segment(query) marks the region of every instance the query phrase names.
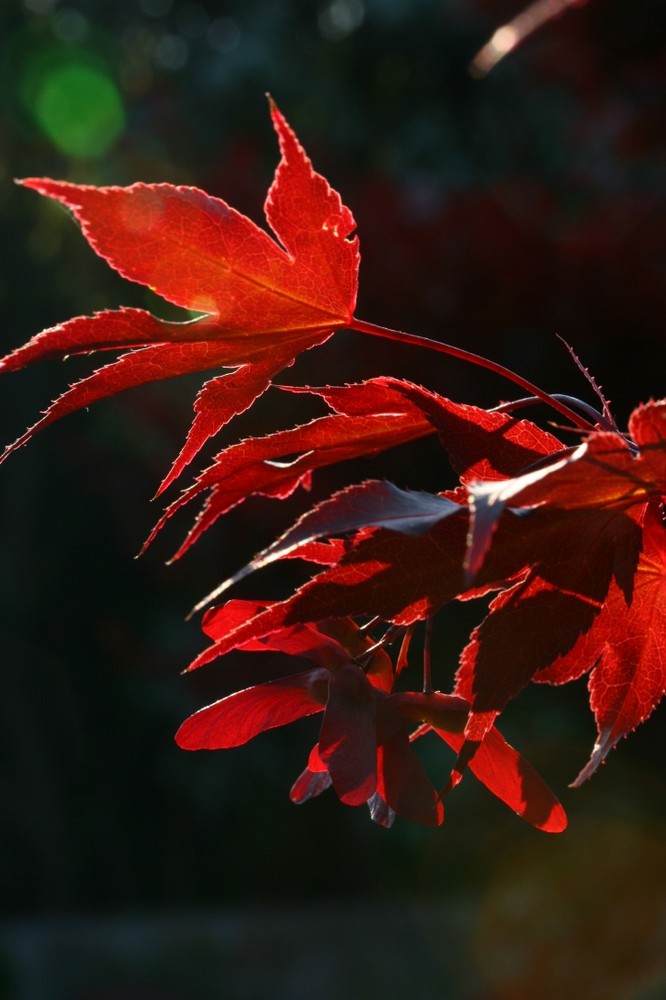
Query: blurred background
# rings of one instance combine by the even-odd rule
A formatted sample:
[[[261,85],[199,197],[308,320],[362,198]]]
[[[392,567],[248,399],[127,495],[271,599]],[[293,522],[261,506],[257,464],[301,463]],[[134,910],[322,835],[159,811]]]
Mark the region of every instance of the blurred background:
[[[525,826],[469,777],[450,800],[446,825],[435,832],[398,822],[390,833],[371,824],[366,811],[343,807],[331,794],[298,809],[287,798],[317,729],[306,722],[223,754],[189,754],[176,749],[172,735],[186,714],[227,692],[223,662],[184,678],[179,673],[204,644],[189,608],[311,503],[346,481],[384,475],[403,487],[447,489],[451,476],[432,442],[321,475],[309,497],[251,502],[214,528],[182,562],[164,567],[195,512],[185,512],[140,560],[133,559],[162,508],[150,498],[184,439],[199,379],[184,378],[128,393],[50,427],[0,469],[0,997],[4,1000],[207,1000],[211,998],[453,997],[465,1000],[656,999],[666,996],[666,874],[663,706],[579,792],[566,788],[588,757],[595,736],[584,684],[526,691],[507,712],[504,731],[560,794],[571,818],[569,832],[553,838]],[[61,0],[5,0],[0,5],[0,344],[3,354],[48,325],[105,307],[136,304],[171,318],[173,309],[110,271],[59,207],[13,185],[12,178],[44,175],[96,184],[165,181],[202,186],[261,222],[263,199],[278,157],[264,95],[273,94],[313,160],[356,215],[363,256],[358,316],[483,352],[547,389],[594,399],[559,336],[604,387],[622,425],[637,402],[663,395],[665,102],[666,10],[661,0],[590,0],[543,27],[482,80],[469,74],[470,61],[496,28],[522,10],[521,0]],[[409,378],[454,398],[489,406],[514,394],[510,385],[456,362],[343,332],[285,373],[284,382],[341,382],[383,373]],[[2,442],[12,441],[89,361],[6,375],[0,397]],[[304,412],[275,390],[219,437],[207,455],[244,435],[289,426]],[[440,687],[448,688],[460,648],[483,609],[467,606],[441,613],[435,653]],[[245,581],[236,596],[281,598],[295,582],[293,566]],[[433,777],[447,772],[438,746],[432,759]]]

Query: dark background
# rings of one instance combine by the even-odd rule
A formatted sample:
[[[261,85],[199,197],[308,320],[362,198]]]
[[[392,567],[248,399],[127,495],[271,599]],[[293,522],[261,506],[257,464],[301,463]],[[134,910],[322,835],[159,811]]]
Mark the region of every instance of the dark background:
[[[131,914],[291,909],[297,915],[335,904],[343,927],[366,905],[412,913],[433,903],[462,914],[446,926],[460,947],[452,964],[428,917],[411,926],[429,957],[406,958],[389,987],[370,975],[363,996],[436,995],[446,966],[451,995],[482,999],[564,996],[587,978],[586,997],[650,998],[664,989],[664,847],[663,710],[617,750],[594,780],[576,793],[566,788],[587,758],[595,736],[583,685],[526,692],[507,712],[505,732],[560,793],[570,815],[570,832],[554,839],[526,827],[469,778],[451,800],[446,826],[434,832],[398,823],[389,834],[329,795],[298,810],[287,801],[290,784],[302,768],[314,729],[307,724],[263,736],[247,748],[214,755],[178,751],[172,734],[187,713],[224,693],[224,663],[184,679],[179,673],[203,646],[196,621],[183,620],[193,603],[287,525],[305,505],[345,481],[384,474],[400,485],[442,490],[452,483],[435,447],[421,444],[320,478],[311,497],[251,502],[217,526],[180,564],[163,566],[190,522],[185,514],[139,561],[133,559],[162,506],[149,500],[184,439],[199,378],[129,392],[48,429],[0,469],[0,654],[3,664],[0,710],[0,898],[8,928],[80,914],[115,919]],[[97,184],[142,180],[197,184],[261,221],[263,199],[278,157],[263,93],[272,92],[312,158],[356,214],[362,253],[358,316],[486,353],[547,389],[594,399],[558,335],[568,342],[606,391],[621,424],[639,401],[663,395],[665,74],[666,15],[661,0],[593,0],[545,26],[482,81],[469,74],[469,62],[494,29],[522,9],[515,0],[248,0],[215,4],[161,0],[24,0],[0,12],[0,288],[2,353],[56,322],[105,307],[140,305],[170,317],[174,310],[112,273],[58,207],[12,184],[12,177],[50,176]],[[476,369],[370,338],[343,332],[299,362],[284,381],[339,382],[376,374],[404,375],[454,398],[489,405],[514,394],[511,386]],[[3,378],[0,411],[3,442],[12,441],[73,376],[54,363]],[[439,684],[446,689],[478,607],[441,614],[436,653]],[[294,422],[293,404],[274,391],[221,435],[216,445]],[[238,596],[284,597],[293,577],[269,571],[239,588]],[[379,968],[401,949],[388,933],[374,944]],[[208,996],[204,984],[190,992],[95,993],[100,996]],[[331,955],[350,946],[322,928]],[[16,949],[0,953],[12,983]]]

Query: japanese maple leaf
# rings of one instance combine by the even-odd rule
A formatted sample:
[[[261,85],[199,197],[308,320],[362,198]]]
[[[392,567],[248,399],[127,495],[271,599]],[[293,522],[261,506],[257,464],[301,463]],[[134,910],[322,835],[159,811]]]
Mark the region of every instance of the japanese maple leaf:
[[[337,616],[375,615],[404,626],[423,619],[467,590],[464,574],[470,512],[466,491],[438,496],[401,490],[391,484],[368,483],[348,488],[304,515],[290,530],[196,607],[207,604],[248,571],[277,559],[302,553],[308,559],[312,540],[356,531],[328,567],[287,599],[237,624],[247,638],[256,637],[277,626]],[[387,416],[384,436],[374,437],[373,442],[396,443],[401,433],[427,434],[433,427],[464,481],[482,476],[493,482],[520,472],[523,467],[563,449],[561,442],[531,422],[452,401],[400,380],[377,380],[358,386],[320,390],[330,404],[350,417],[367,416],[370,405]],[[208,524],[229,501],[239,502],[245,495],[237,486],[236,475],[244,489],[268,482],[275,472],[265,459],[279,458],[285,440],[281,437],[250,440],[224,452],[198,481],[213,488],[194,531]],[[475,594],[500,587],[533,561],[532,545],[525,542],[522,527],[516,523],[503,527],[499,535],[502,541],[472,585]],[[333,441],[346,457],[359,445],[352,419]],[[197,658],[196,667],[229,650],[237,637],[230,632]],[[319,450],[312,451],[313,437],[303,436],[308,470],[320,463]],[[183,495],[183,502],[198,492],[199,484]],[[290,438],[287,446],[291,452],[298,439]]]
[[[576,679],[589,671],[590,704],[596,719],[598,735],[590,760],[573,783],[575,787],[591,776],[618,740],[633,730],[650,715],[666,691],[666,666],[664,654],[666,647],[666,534],[660,502],[653,502],[645,507],[641,552],[630,592],[626,592],[613,580],[603,605],[589,630],[579,639],[568,653],[534,675],[534,681],[560,684]]]
[[[283,499],[299,487],[309,489],[315,469],[353,458],[368,456],[435,432],[435,427],[421,406],[415,404],[400,391],[403,383],[392,379],[380,378],[342,387],[310,388],[299,390],[322,398],[330,405],[332,413],[291,429],[272,433],[260,438],[250,438],[228,447],[215,456],[213,464],[198,476],[195,482],[169,506],[149,537],[147,545],[171,516],[206,491],[206,501],[193,527],[173,558],[178,558],[221,516],[253,495],[260,495]],[[425,400],[431,395],[424,389],[418,391]],[[294,391],[293,387],[280,387]]]
[[[501,479],[503,469],[513,470],[563,448],[560,442],[528,421],[512,419],[509,415],[455,402],[402,379],[380,377],[356,384],[318,388],[281,386],[284,391],[306,393],[321,397],[333,412],[310,423],[257,438],[249,438],[223,450],[186,491],[169,506],[151,534],[148,543],[174,513],[206,491],[206,500],[191,531],[173,558],[178,558],[222,515],[254,494],[283,499],[299,487],[309,488],[315,469],[352,458],[371,455],[430,434],[437,433],[463,483],[480,479]],[[377,499],[379,516],[384,515]],[[253,560],[252,569],[261,563]]]
[[[354,218],[322,176],[316,173],[290,127],[271,100],[271,114],[282,156],[265,203],[265,213],[276,239],[221,200],[192,187],[140,183],[127,187],[95,187],[45,179],[26,179],[21,183],[61,202],[74,214],[93,249],[123,276],[147,286],[173,304],[203,315],[182,323],[166,322],[141,309],[121,309],[73,319],[43,332],[0,362],[0,370],[16,370],[35,360],[130,347],[130,351],[71,387],[47,409],[43,417],[8,449],[8,453],[29,440],[35,432],[61,416],[130,387],[184,373],[227,367],[230,371],[207,382],[196,399],[194,421],[183,448],[160,488],[164,489],[194,457],[203,444],[233,416],[245,410],[302,351],[324,342],[335,330],[349,324],[355,306],[359,257]]]
[[[475,631],[463,654],[454,692],[471,704],[458,764],[459,772],[468,763],[506,703],[532,679],[563,681],[595,667],[591,680],[592,702],[601,733],[592,766],[618,738],[644,718],[663,694],[664,680],[659,658],[661,643],[661,562],[663,525],[650,510],[659,502],[666,480],[666,403],[639,406],[630,419],[628,437],[605,431],[592,432],[579,448],[557,450],[523,424],[518,437],[539,447],[528,472],[515,467],[530,455],[506,440],[517,433],[514,421],[505,421],[504,433],[486,430],[485,482],[468,481],[472,508],[461,491],[436,497],[397,490],[389,484],[368,483],[348,488],[303,516],[285,535],[252,561],[251,568],[298,551],[300,545],[354,531],[325,568],[287,600],[262,609],[230,628],[215,630],[215,641],[191,666],[198,667],[243,642],[328,615],[367,615],[405,626],[425,618],[449,601],[498,590],[486,620]],[[463,569],[481,531],[480,557],[472,582]],[[479,467],[455,434],[459,468]],[[477,419],[477,413],[464,414],[447,404],[443,409],[456,424]],[[473,436],[475,455],[484,434],[482,416]],[[624,657],[622,636],[634,637]],[[646,642],[638,642],[648,621]],[[624,687],[617,679],[624,670]]]
[[[394,671],[386,651],[374,647],[371,639],[348,618],[275,629],[270,635],[238,645],[246,651],[277,650],[314,661],[316,667],[244,689],[200,710],[182,724],[175,739],[185,749],[222,749],[241,745],[263,732],[316,713],[324,713],[318,743],[312,751],[306,769],[292,788],[291,799],[301,803],[332,785],[342,802],[351,805],[369,804],[373,819],[387,826],[393,813],[425,825],[439,825],[445,817],[441,799],[411,747],[410,735],[424,723],[456,750],[460,746],[469,705],[462,699],[437,693],[422,695],[407,692],[393,693]],[[469,768],[498,797],[535,826],[553,833],[564,828],[567,819],[556,798],[528,763],[492,727]],[[254,602],[230,601],[222,611],[204,618],[204,630],[212,637],[258,610]]]
[[[493,558],[495,530],[498,538],[507,517],[523,523],[525,540],[532,540],[535,555],[527,576],[493,600],[488,617],[474,633],[462,657],[455,691],[473,702],[466,733],[469,742],[459,761],[460,766],[505,704],[532,679],[562,683],[593,669],[590,682],[591,703],[600,733],[590,761],[576,782],[590,776],[617,740],[644,720],[664,694],[665,680],[661,660],[664,635],[662,591],[664,536],[660,501],[666,489],[666,401],[643,404],[630,416],[629,437],[596,431],[570,455],[505,482],[472,486],[476,523],[470,534],[474,568],[484,572],[485,560]],[[551,534],[539,530],[544,524]]]

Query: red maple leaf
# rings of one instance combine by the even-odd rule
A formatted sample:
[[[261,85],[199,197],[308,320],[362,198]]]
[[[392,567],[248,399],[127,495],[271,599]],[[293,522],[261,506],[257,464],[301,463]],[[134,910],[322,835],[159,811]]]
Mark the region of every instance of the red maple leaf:
[[[471,487],[476,522],[470,533],[468,561],[484,575],[484,559],[492,558],[496,527],[499,541],[503,519],[518,516],[535,553],[526,577],[492,601],[489,616],[474,633],[462,656],[456,691],[473,703],[466,733],[468,743],[459,760],[459,769],[504,705],[532,679],[562,683],[593,669],[590,684],[591,703],[600,733],[590,761],[575,783],[589,777],[619,739],[647,717],[664,694],[666,680],[660,660],[663,636],[662,597],[664,527],[661,517],[661,500],[666,488],[666,401],[637,407],[629,420],[629,437],[598,431],[567,457],[508,481]]]
[[[560,684],[576,679],[589,671],[590,704],[595,716],[599,736],[588,763],[573,783],[575,787],[591,776],[619,739],[633,730],[650,715],[666,691],[666,667],[663,659],[666,646],[666,535],[660,503],[654,502],[645,507],[642,529],[642,547],[631,588],[627,593],[617,582],[612,581],[602,607],[589,630],[581,636],[569,652],[535,674],[534,681]]]
[[[347,489],[310,511],[245,569],[221,585],[201,606],[220,594],[246,571],[283,557],[310,551],[305,548],[314,540],[356,531],[330,566],[288,599],[236,624],[248,640],[286,624],[304,623],[334,616],[376,616],[403,626],[421,620],[465,592],[477,594],[503,586],[507,580],[523,572],[533,558],[532,546],[524,541],[522,526],[514,518],[498,534],[499,541],[471,588],[465,586],[464,568],[469,526],[469,508],[466,491],[438,496],[399,490],[389,484],[368,483]],[[530,422],[452,401],[400,380],[377,379],[362,386],[319,390],[333,406],[361,416],[370,404],[386,417],[385,443],[394,443],[405,418],[399,414],[409,402],[407,427],[434,428],[464,480],[476,472],[494,481],[564,448],[559,441]],[[285,442],[281,435],[243,443],[225,451],[201,477],[200,484],[213,486],[212,498],[202,510],[201,521],[208,524],[219,509],[217,495],[227,500],[238,470],[252,469],[256,455],[262,463],[281,454],[274,446]],[[196,667],[228,651],[237,638],[232,628],[194,662]],[[348,440],[342,432],[334,442],[345,456],[357,447],[351,419]],[[320,463],[318,453],[305,452],[309,469]],[[183,503],[199,490],[197,484],[183,496]],[[428,423],[412,422],[419,411]],[[240,490],[234,493],[234,503],[244,499]],[[245,475],[241,484],[247,489],[250,482]],[[264,482],[268,472],[260,465]]]
[[[375,378],[360,384],[338,387],[285,389],[322,396],[334,413],[292,429],[242,441],[225,449],[183,494],[169,506],[151,534],[148,543],[175,512],[207,490],[207,497],[194,525],[173,558],[179,558],[217,518],[253,494],[283,499],[300,486],[309,488],[313,471],[328,464],[380,451],[436,432],[463,483],[503,478],[563,448],[561,442],[529,421],[513,419],[509,414],[457,403],[409,382],[391,378]],[[466,491],[447,498],[407,492],[375,483],[348,489],[305,515],[299,523],[196,606],[200,609],[249,572],[291,554],[307,557],[305,547],[320,537],[368,526],[383,526],[419,537],[451,513],[467,513]],[[393,557],[385,558],[384,590],[398,599],[413,584],[411,570],[423,577],[419,567],[428,557],[415,552],[407,571],[402,572],[399,540]],[[464,533],[454,527],[455,540],[446,536],[440,544],[449,546],[457,574],[452,592],[450,575],[439,576],[427,605],[426,614],[452,598],[460,584],[457,573],[464,548]],[[335,586],[345,587],[351,604],[342,614],[363,614],[362,602],[369,599],[357,576],[352,591],[335,571]],[[439,546],[434,536],[425,545]],[[338,613],[335,603],[330,613]]]
[[[418,738],[431,729],[455,750],[461,746],[469,705],[462,698],[440,694],[393,693],[394,673],[390,657],[349,619],[278,628],[263,638],[242,643],[237,647],[246,651],[275,650],[315,661],[316,667],[247,688],[198,711],[181,725],[176,738],[182,749],[218,749],[240,746],[261,733],[322,711],[323,717],[318,742],[310,755],[308,766],[292,788],[292,800],[302,803],[332,785],[342,802],[351,805],[369,804],[373,819],[388,826],[394,814],[425,825],[439,825],[444,819],[443,803],[411,747],[410,735]],[[550,790],[526,761],[491,727],[469,768],[493,793],[533,825],[550,832],[559,832],[567,824],[564,811]],[[253,602],[230,601],[222,611],[205,617],[204,629],[212,638],[256,612],[259,607]]]
[[[459,468],[476,468],[478,448],[490,473],[485,482],[469,482],[470,506],[461,492],[437,497],[400,491],[388,484],[368,483],[348,488],[312,510],[251,563],[249,569],[298,552],[299,546],[353,532],[324,569],[287,600],[261,609],[237,623],[214,630],[215,642],[192,663],[193,669],[249,640],[295,624],[317,621],[324,615],[373,616],[404,627],[424,619],[450,601],[499,590],[486,620],[475,630],[462,658],[455,691],[471,704],[457,770],[461,772],[508,701],[533,679],[563,682],[594,667],[602,648],[610,648],[592,675],[592,705],[600,726],[600,742],[592,760],[597,763],[613,743],[645,717],[664,693],[664,676],[659,667],[661,571],[655,573],[663,547],[661,520],[645,512],[658,502],[666,481],[666,403],[641,406],[630,418],[630,438],[604,431],[593,432],[579,448],[555,451],[535,425],[502,416],[503,434],[492,426],[497,416],[428,396],[428,405],[451,420],[450,440]],[[535,469],[500,479],[529,455],[510,444],[518,438],[539,444]],[[620,652],[619,638],[626,631],[637,638],[652,619],[647,639],[626,659]],[[613,661],[624,671],[624,689],[608,681]],[[473,441],[472,456],[464,457],[464,440]],[[639,580],[644,600],[632,596]],[[474,575],[469,575],[470,552],[474,553]],[[614,641],[609,632],[609,622],[614,621]]]
[[[223,450],[187,490],[169,506],[149,537],[147,545],[171,516],[206,490],[206,501],[192,529],[173,558],[178,558],[222,515],[251,496],[260,495],[283,499],[299,487],[309,489],[314,469],[361,456],[370,456],[394,446],[434,433],[435,427],[424,411],[423,405],[416,405],[400,391],[406,384],[392,379],[381,378],[354,385],[300,390],[323,398],[335,412],[292,429],[242,441]],[[428,399],[431,394],[414,386],[414,391],[420,400]]]
[[[226,368],[231,371],[206,383],[195,402],[195,418],[183,449],[162,484],[164,490],[204,445],[230,418],[248,408],[300,352],[324,342],[336,329],[350,324],[356,299],[359,256],[353,216],[322,176],[318,175],[277,107],[271,101],[271,113],[282,155],[265,203],[265,214],[277,240],[222,201],[195,188],[160,184],[135,184],[129,187],[94,187],[43,179],[27,179],[21,183],[61,202],[73,212],[92,248],[123,276],[144,285],[176,305],[203,315],[183,323],[165,322],[140,309],[122,309],[76,318],[41,333],[0,362],[0,370],[16,370],[35,360],[130,347],[131,351],[71,387],[51,405],[40,420],[7,449],[6,454],[24,443],[39,429],[62,416],[129,387],[189,372]]]
[[[221,201],[195,188],[156,184],[98,188],[43,179],[22,182],[70,208],[94,250],[123,275],[196,315],[181,323],[163,321],[140,309],[122,309],[76,318],[40,334],[0,362],[0,370],[15,370],[39,359],[100,351],[128,351],[67,390],[5,454],[60,416],[132,386],[188,372],[227,369],[203,385],[187,441],[161,486],[164,490],[224,423],[247,408],[301,352],[322,343],[341,327],[431,349],[483,366],[521,386],[529,396],[489,411],[459,403],[399,379],[377,378],[355,385],[281,389],[322,398],[330,412],[300,426],[251,438],[226,448],[165,513],[150,537],[182,506],[203,497],[200,515],[175,556],[180,556],[217,518],[254,495],[282,499],[309,485],[317,469],[436,434],[460,481],[455,489],[427,495],[373,480],[346,487],[302,515],[288,530],[197,606],[201,608],[246,574],[279,559],[300,557],[323,568],[283,602],[231,602],[207,612],[203,628],[213,643],[188,668],[194,670],[231,650],[279,652],[313,661],[315,666],[240,690],[196,713],[178,730],[179,745],[192,749],[238,746],[269,729],[321,712],[320,737],[291,793],[294,801],[305,801],[332,785],[343,803],[368,804],[373,820],[388,826],[395,814],[436,826],[444,817],[442,798],[414,752],[414,743],[433,731],[458,754],[447,790],[469,769],[512,809],[543,830],[563,829],[565,815],[547,787],[496,731],[495,721],[509,700],[531,681],[562,683],[590,673],[590,698],[600,737],[576,784],[591,774],[614,744],[647,717],[664,693],[663,663],[666,559],[662,502],[666,489],[666,402],[649,403],[633,412],[626,435],[619,432],[600,389],[587,377],[601,402],[601,413],[566,396],[550,395],[503,367],[458,348],[363,322],[354,316],[359,258],[353,218],[323,177],[317,174],[277,107],[270,105],[282,155],[264,207],[274,237]],[[433,690],[429,639],[433,616],[447,603],[491,594],[489,611],[462,653],[452,695]],[[578,436],[572,448],[512,411],[538,401],[552,406]],[[422,692],[399,689],[415,624],[426,621]],[[398,635],[403,641],[395,666],[385,650]]]

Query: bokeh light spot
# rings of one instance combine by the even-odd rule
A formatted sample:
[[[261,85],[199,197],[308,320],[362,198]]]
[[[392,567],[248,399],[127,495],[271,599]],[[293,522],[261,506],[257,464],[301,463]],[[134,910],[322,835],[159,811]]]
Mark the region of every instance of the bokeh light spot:
[[[318,19],[319,30],[323,37],[332,41],[342,40],[359,28],[365,18],[365,9],[361,0],[333,0],[322,11]]]
[[[56,13],[52,20],[52,29],[55,37],[64,42],[69,43],[78,43],[84,38],[88,31],[89,23],[87,19],[77,10],[67,8],[63,8]]]
[[[35,87],[31,102],[31,112],[37,124],[59,150],[66,155],[90,158],[99,158],[105,155],[123,132],[125,124],[124,108],[120,95],[114,83],[103,68],[81,61],[74,60],[50,66],[40,78]]]
[[[56,3],[56,0],[24,0],[24,5],[29,12],[40,15],[49,13]]]
[[[213,20],[210,25],[207,32],[207,40],[209,45],[218,52],[225,53],[229,53],[236,48],[240,40],[240,29],[237,23],[234,19],[227,17],[218,17]]]
[[[172,6],[173,0],[140,0],[140,6],[142,11],[149,16],[157,18],[162,18],[168,14]]]
[[[154,55],[156,63],[168,70],[177,70],[182,68],[187,64],[190,52],[188,44],[186,40],[178,35],[170,34],[165,34],[157,43],[154,51]]]
[[[197,3],[187,3],[179,11],[177,17],[177,24],[180,31],[184,36],[193,39],[202,37],[206,34],[209,24],[209,15],[202,5]]]

